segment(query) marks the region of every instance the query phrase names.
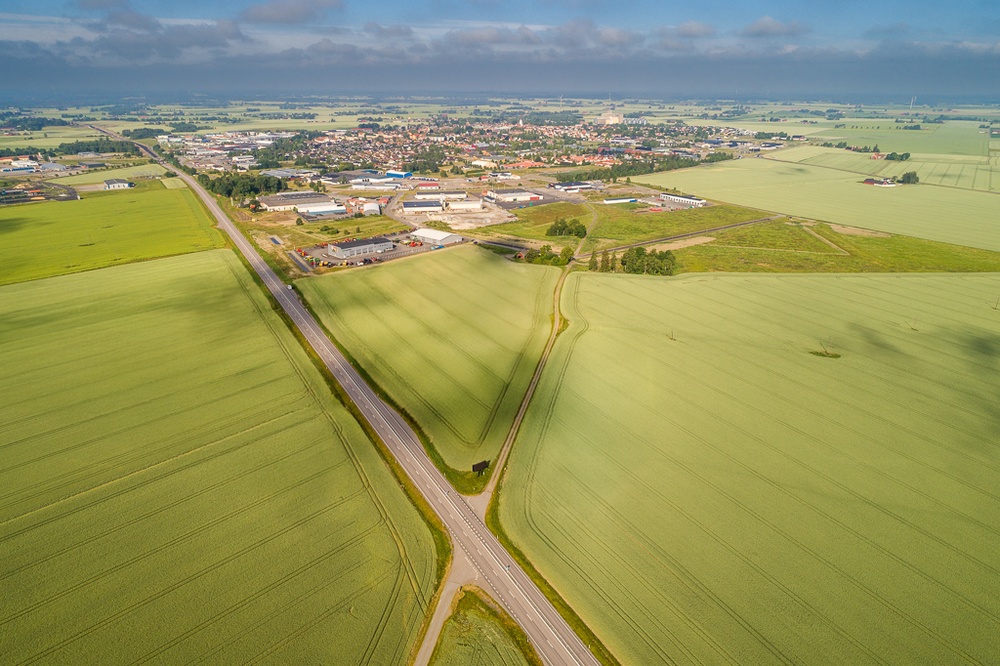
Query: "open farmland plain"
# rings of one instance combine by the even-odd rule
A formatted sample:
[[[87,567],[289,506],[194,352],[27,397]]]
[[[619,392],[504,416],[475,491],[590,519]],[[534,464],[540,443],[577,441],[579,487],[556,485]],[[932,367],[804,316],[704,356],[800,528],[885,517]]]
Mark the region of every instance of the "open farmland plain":
[[[993,663],[1000,652],[1000,484],[997,402],[1000,397],[1000,275],[812,276],[687,276],[669,279],[575,273],[567,281],[562,307],[571,324],[555,347],[502,481],[498,514],[508,535],[623,663]]]
[[[436,583],[436,554],[431,534],[355,421],[331,396],[326,384],[232,253],[215,251],[0,287],[0,402],[4,416],[0,431],[0,649],[4,663],[403,663],[412,650]]]
[[[211,220],[190,190],[184,189],[167,190],[159,182],[150,182],[134,189],[91,193],[76,201],[32,203],[0,208],[0,284],[6,284],[155,258],[221,247],[224,243]]]
[[[599,220],[584,247],[584,251],[601,250],[622,245],[647,241],[769,217],[770,213],[737,206],[723,205],[659,212],[638,212],[649,207],[641,204],[623,204],[619,205],[594,205]]]
[[[687,192],[740,205],[828,222],[992,250],[1000,252],[1000,196],[990,193],[923,185],[880,188],[861,184],[861,175],[804,164],[793,164],[767,159],[743,159],[677,171],[636,177],[637,182],[680,189]]]
[[[85,172],[80,174],[54,179],[54,182],[66,185],[98,184],[110,179],[154,178],[166,174],[166,169],[158,164],[145,164],[136,166]]]
[[[451,479],[462,491],[473,491],[487,479],[469,473],[472,463],[495,457],[507,433],[548,336],[552,296],[559,271],[553,268],[511,263],[475,246],[462,246],[362,270],[358,270],[295,282],[324,324],[377,384],[412,416],[428,436],[440,462],[463,474],[451,473]]]
[[[531,647],[522,631],[507,614],[495,607],[495,602],[485,600],[483,591],[476,589],[462,589],[452,614],[445,623],[430,662],[431,666],[467,666],[471,664],[478,666],[541,666],[542,662]],[[512,631],[517,633],[522,645],[511,635]],[[529,652],[527,657],[523,649]]]

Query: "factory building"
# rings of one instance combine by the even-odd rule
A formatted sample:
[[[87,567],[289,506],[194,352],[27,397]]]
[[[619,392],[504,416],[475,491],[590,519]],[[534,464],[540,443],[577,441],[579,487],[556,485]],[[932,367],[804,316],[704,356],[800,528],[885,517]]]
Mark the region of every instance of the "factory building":
[[[134,187],[134,183],[124,179],[110,179],[104,181],[104,189],[109,190],[128,189]]]
[[[446,202],[446,207],[449,212],[459,212],[478,211],[483,209],[482,199],[476,198],[471,198],[473,199],[459,200],[454,200]]]
[[[331,243],[328,247],[328,252],[329,256],[341,259],[347,259],[359,256],[368,255],[382,252],[393,249],[393,243],[386,238],[378,237],[369,239]]]
[[[443,203],[437,199],[432,201],[407,201],[403,202],[403,212],[408,214],[423,213],[438,213],[443,212]]]
[[[422,228],[414,231],[410,234],[412,238],[430,245],[447,245],[461,242],[465,239],[459,235],[446,231],[436,229]]]
[[[542,201],[542,196],[536,193],[525,190],[516,189],[512,190],[488,190],[487,197],[496,201],[508,203],[517,202]]]
[[[301,210],[305,206],[316,204],[331,204],[332,202],[329,196],[322,195],[311,192],[287,192],[261,197],[259,199],[261,205],[265,210],[272,211],[289,211],[297,208]]]
[[[665,193],[661,193],[659,196],[661,200],[679,204],[691,207],[703,207],[707,205],[707,201],[695,197]]]

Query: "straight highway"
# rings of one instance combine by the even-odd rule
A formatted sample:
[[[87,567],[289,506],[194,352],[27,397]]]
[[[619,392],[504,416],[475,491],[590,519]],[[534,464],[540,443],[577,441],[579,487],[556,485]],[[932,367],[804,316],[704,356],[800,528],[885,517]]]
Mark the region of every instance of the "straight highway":
[[[455,545],[462,550],[482,577],[488,590],[523,629],[546,664],[592,665],[599,662],[531,579],[508,554],[463,496],[456,492],[430,460],[416,435],[400,416],[378,397],[331,341],[297,296],[272,270],[205,189],[187,174],[179,173],[180,177],[197,193],[253,269],[384,443],[443,522]]]

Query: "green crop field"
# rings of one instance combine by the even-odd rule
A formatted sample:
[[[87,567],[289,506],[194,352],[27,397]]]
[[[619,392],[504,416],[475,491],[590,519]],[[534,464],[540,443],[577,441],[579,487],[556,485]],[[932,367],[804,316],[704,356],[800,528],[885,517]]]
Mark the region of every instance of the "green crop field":
[[[773,214],[756,210],[728,205],[722,205],[662,212],[637,212],[649,207],[641,204],[620,205],[594,205],[599,220],[585,246],[584,251],[600,250],[630,243],[646,241],[768,217]]]
[[[368,268],[297,281],[297,285],[333,335],[376,382],[418,422],[447,466],[468,473],[467,483],[476,483],[469,469],[474,462],[494,458],[506,436],[548,336],[552,296],[558,269],[513,263],[474,246],[462,246]]]
[[[1000,191],[1000,169],[986,157],[957,155],[930,155],[914,157],[906,161],[873,160],[870,155],[838,149],[809,146],[789,149],[773,154],[773,159],[836,169],[874,176],[898,178],[908,171],[916,171],[921,183],[994,192]]]
[[[860,175],[804,164],[793,164],[767,159],[743,159],[716,164],[634,178],[645,183],[676,188],[702,196],[750,207],[829,222],[993,250],[1000,250],[1000,196],[990,193],[923,185],[880,188],[862,184]]]
[[[678,272],[706,271],[743,272],[995,272],[1000,271],[1000,253],[904,236],[830,226],[825,224],[794,223],[778,220],[712,233],[713,242],[673,250],[678,262]]]
[[[220,247],[223,243],[221,235],[212,226],[213,222],[189,189],[168,190],[153,182],[149,188],[91,193],[76,201],[33,203],[0,208],[0,285],[105,267],[111,265]]]
[[[467,666],[473,664],[477,666],[541,666],[542,663],[521,630],[508,615],[483,599],[480,591],[462,590],[452,614],[445,622],[430,662],[431,666]],[[524,648],[511,636],[511,632],[518,632]],[[526,656],[522,649],[527,649],[531,652]]]
[[[232,252],[219,250],[0,287],[0,403],[4,417],[0,427],[0,650],[6,663],[190,663],[403,663],[413,647],[436,583],[436,555],[431,534],[355,421],[332,397],[328,387]]]
[[[41,131],[33,132],[18,132],[12,135],[0,135],[0,149],[16,149],[22,147],[30,147],[44,149],[58,148],[59,144],[98,138],[102,136],[100,133],[87,127],[86,126],[54,126],[45,128]]]
[[[123,179],[142,178],[152,178],[160,176],[166,173],[166,169],[158,164],[145,164],[136,166],[114,169],[90,171],[81,174],[54,179],[54,182],[66,185],[102,184],[105,180],[117,178]]]
[[[992,663],[1000,652],[1000,468],[997,456],[1000,388],[1000,275],[814,276],[687,276],[672,279],[574,273],[567,283],[562,305],[571,325],[558,341],[512,454],[501,489],[499,514],[507,533],[623,663]]]

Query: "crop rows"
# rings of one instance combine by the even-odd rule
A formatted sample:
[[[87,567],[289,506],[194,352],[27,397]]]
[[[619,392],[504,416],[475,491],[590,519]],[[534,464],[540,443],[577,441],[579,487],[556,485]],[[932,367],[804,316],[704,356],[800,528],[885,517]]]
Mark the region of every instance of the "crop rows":
[[[354,422],[330,397],[327,388],[229,251],[217,251],[2,287],[0,363],[15,370],[0,381],[4,412],[13,417],[0,426],[0,595],[0,651],[11,663],[224,662],[309,662],[400,663],[410,653],[434,586],[435,557],[430,535]]]
[[[989,663],[1000,647],[1000,560],[995,545],[1000,537],[1000,466],[995,459],[997,326],[1000,278],[939,276],[692,276],[668,281],[621,276],[573,275],[563,302],[572,327],[560,339],[513,454],[500,508],[506,529],[622,662],[835,663]]]
[[[373,270],[344,273],[297,283],[324,323],[377,383],[417,420],[447,464],[461,470],[482,459],[493,458],[506,435],[544,343],[556,270],[533,266],[517,266],[475,247],[461,247],[427,256],[390,263]]]

